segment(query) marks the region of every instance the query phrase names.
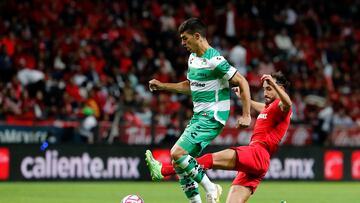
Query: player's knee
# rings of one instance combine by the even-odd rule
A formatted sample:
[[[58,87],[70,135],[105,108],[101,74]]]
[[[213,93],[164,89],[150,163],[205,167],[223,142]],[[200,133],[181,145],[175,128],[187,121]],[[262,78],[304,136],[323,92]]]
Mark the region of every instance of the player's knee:
[[[239,194],[239,192],[235,190],[230,190],[228,196],[226,203],[246,203],[248,199],[248,198],[241,194]]]
[[[229,191],[228,197],[226,203],[246,203],[249,198],[251,194],[251,188],[242,186],[232,186]]]
[[[177,160],[182,157],[185,153],[179,148],[175,146],[171,149],[170,153],[171,157],[173,160]]]

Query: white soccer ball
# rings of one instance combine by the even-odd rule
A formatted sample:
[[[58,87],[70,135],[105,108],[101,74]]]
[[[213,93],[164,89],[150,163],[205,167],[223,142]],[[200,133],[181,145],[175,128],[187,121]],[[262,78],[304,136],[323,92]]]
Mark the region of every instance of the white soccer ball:
[[[121,202],[122,203],[144,203],[144,200],[140,197],[137,195],[128,195],[122,199]]]

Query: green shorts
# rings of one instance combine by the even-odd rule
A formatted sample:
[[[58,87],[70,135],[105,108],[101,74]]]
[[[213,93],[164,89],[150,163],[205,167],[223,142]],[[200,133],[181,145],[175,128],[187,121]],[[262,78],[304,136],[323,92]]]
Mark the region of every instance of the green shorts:
[[[191,156],[195,157],[199,156],[204,149],[220,134],[223,129],[224,125],[215,119],[212,114],[204,113],[195,113],[187,126],[181,136],[176,143],[178,145],[188,152]]]

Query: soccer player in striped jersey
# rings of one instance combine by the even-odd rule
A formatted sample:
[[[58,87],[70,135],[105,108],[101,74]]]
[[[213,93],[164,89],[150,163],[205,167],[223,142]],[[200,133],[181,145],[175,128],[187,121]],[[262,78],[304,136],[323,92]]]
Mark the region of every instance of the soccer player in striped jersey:
[[[206,199],[209,203],[218,202],[222,191],[220,186],[211,182],[205,173],[203,169],[194,158],[198,156],[206,146],[220,134],[229,116],[230,108],[230,87],[229,83],[240,88],[242,93],[241,98],[243,104],[242,109],[243,114],[239,118],[237,122],[239,127],[248,127],[251,121],[250,110],[250,95],[248,83],[244,77],[235,70],[219,52],[210,46],[206,38],[206,25],[196,18],[190,18],[182,23],[179,27],[178,31],[180,35],[182,45],[191,53],[188,60],[188,67],[187,80],[177,83],[163,83],[154,79],[149,82],[149,87],[151,91],[155,91],[162,90],[179,93],[188,94],[192,96],[194,114],[186,128],[171,150],[171,157],[181,185],[185,194],[191,203],[195,203],[202,202],[198,190],[198,183],[201,184],[206,192]],[[151,174],[153,165],[148,162]]]

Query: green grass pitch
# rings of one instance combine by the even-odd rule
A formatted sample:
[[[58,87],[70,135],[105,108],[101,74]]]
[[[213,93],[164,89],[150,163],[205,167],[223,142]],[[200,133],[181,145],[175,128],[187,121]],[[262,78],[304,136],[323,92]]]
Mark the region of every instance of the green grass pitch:
[[[141,182],[119,181],[117,182],[13,182],[9,183],[5,182],[0,182],[0,203],[119,203],[122,198],[129,194],[138,194],[144,199],[145,203],[188,203],[177,182]],[[250,203],[278,203],[282,200],[286,200],[289,203],[319,203],[360,202],[360,182],[278,182],[264,181],[259,187],[255,194],[249,200]],[[229,189],[231,182],[219,182],[223,186],[224,192],[220,202],[225,202],[227,193]],[[204,194],[203,189],[200,194]]]

